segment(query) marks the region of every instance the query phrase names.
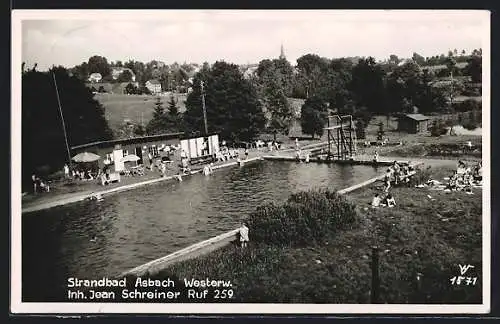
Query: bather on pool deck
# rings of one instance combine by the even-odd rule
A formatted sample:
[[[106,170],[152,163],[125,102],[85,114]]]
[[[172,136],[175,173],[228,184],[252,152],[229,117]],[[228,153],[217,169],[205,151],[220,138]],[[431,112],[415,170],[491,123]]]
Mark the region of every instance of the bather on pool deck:
[[[385,183],[384,192],[388,192],[389,188],[391,187],[390,180],[389,176],[386,175],[384,179],[384,185]]]

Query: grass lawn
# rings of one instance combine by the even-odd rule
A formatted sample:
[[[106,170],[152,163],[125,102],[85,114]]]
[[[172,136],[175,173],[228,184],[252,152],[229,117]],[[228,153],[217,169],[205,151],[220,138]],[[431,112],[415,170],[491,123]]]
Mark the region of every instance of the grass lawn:
[[[105,115],[112,130],[119,128],[127,119],[134,123],[140,124],[142,120],[145,126],[152,117],[157,96],[151,95],[136,95],[97,93],[94,98],[103,105],[105,109]],[[182,94],[174,94],[174,97],[177,101],[177,105],[181,112],[185,111],[185,105],[186,95]],[[160,96],[164,108],[168,109],[168,103],[170,99],[170,95],[165,96]]]
[[[266,244],[251,245],[243,251],[234,246],[229,246],[205,256],[173,265],[154,277],[188,278],[208,278],[218,280],[232,280],[234,295],[233,302],[331,303],[370,303],[371,276],[370,263],[371,248],[375,245],[380,248],[380,303],[481,303],[482,295],[481,281],[482,209],[481,190],[475,189],[473,196],[460,192],[448,193],[405,187],[398,187],[391,190],[398,205],[394,208],[371,209],[369,205],[374,192],[374,188],[365,188],[350,194],[347,198],[357,205],[358,219],[351,229],[340,231],[322,244],[291,248],[284,248]],[[477,276],[478,283],[474,286],[452,286],[449,279],[459,274],[458,263],[475,265],[470,275]],[[429,170],[435,179],[441,179],[452,171],[449,167]]]

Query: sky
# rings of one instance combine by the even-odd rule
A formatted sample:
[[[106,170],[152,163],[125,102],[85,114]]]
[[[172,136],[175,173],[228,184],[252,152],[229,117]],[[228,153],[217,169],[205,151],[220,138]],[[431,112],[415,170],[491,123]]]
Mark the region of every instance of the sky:
[[[281,10],[251,10],[200,10],[110,11],[95,11],[41,12],[19,13],[22,20],[19,35],[22,39],[22,60],[30,67],[36,62],[39,70],[45,70],[54,65],[72,67],[85,61],[93,55],[102,55],[110,61],[135,59],[146,63],[156,59],[169,64],[175,62],[211,63],[221,60],[238,64],[257,63],[262,59],[278,57],[282,43],[287,58],[293,65],[300,56],[311,53],[330,58],[356,56],[372,56],[381,61],[393,54],[403,57],[411,57],[414,51],[424,56],[438,55],[452,49],[465,49],[467,53],[476,48],[484,47],[485,26],[489,26],[489,13],[484,11],[387,11]]]

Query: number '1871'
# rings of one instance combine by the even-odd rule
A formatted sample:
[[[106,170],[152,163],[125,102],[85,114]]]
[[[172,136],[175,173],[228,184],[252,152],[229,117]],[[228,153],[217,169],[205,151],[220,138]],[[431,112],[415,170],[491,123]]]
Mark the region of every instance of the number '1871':
[[[450,281],[452,285],[475,285],[477,281],[477,277],[469,277],[459,276],[455,276],[451,278]]]

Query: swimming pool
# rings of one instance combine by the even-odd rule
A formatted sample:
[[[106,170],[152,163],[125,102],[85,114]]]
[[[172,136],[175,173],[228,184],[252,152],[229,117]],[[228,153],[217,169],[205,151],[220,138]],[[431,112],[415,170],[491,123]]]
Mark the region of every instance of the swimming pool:
[[[302,163],[274,161],[262,161],[243,166],[217,170],[212,176],[195,175],[185,178],[183,182],[163,182],[108,196],[101,202],[87,201],[23,215],[22,223],[23,301],[61,301],[65,295],[61,293],[69,277],[93,279],[116,275],[126,270],[166,255],[189,245],[236,228],[241,220],[258,206],[268,202],[282,202],[293,192],[315,188],[342,189],[378,175],[384,170],[366,166]],[[97,241],[90,241],[94,235]]]

